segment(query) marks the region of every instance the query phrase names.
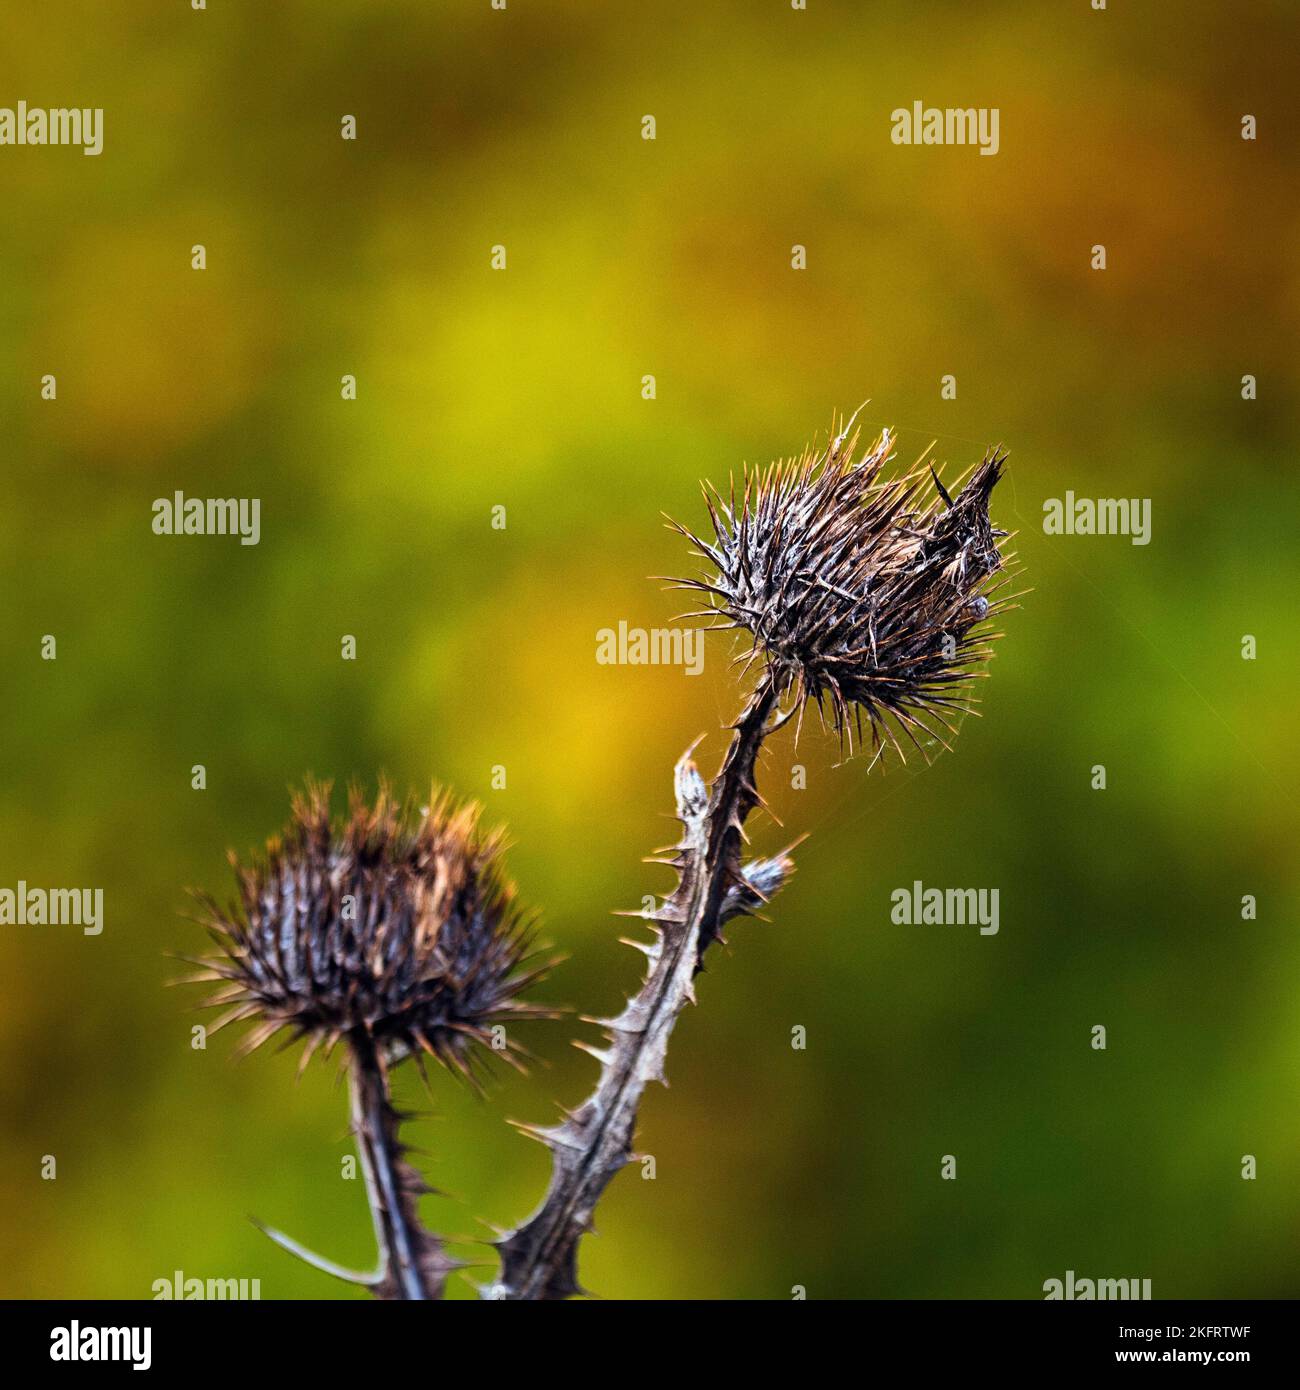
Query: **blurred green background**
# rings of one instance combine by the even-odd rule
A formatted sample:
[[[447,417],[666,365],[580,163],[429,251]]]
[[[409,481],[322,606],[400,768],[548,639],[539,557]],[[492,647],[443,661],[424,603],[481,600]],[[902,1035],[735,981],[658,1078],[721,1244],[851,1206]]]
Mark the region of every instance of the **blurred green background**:
[[[0,1295],[148,1297],[158,1277],[260,1277],[263,1297],[356,1297],[276,1250],[246,1220],[250,1212],[345,1263],[367,1265],[374,1249],[360,1183],[343,1181],[345,1097],[328,1065],[293,1083],[291,1054],[231,1063],[231,1036],[191,1049],[194,992],[162,988],[202,935],[183,918],[188,885],[228,892],[227,847],[246,851],[277,830],[304,775],[456,786],[512,830],[511,870],[568,959],[544,996],[607,1015],[638,973],[612,916],[669,881],[639,858],[669,837],[671,763],[703,731],[708,769],[740,699],[719,638],[703,674],[595,664],[598,627],[663,625],[683,606],[647,578],[687,563],[660,510],[700,523],[697,480],[793,451],[867,396],[866,420],[898,428],[900,465],[931,443],[952,474],[1000,440],[1012,457],[994,512],[1016,528],[1031,595],[1007,620],[981,711],[935,766],[868,773],[812,730],[768,753],[761,783],[787,829],[755,821],[756,848],[811,832],[771,924],[736,924],[673,1039],[670,1089],[647,1097],[638,1142],[658,1176],[621,1175],[582,1254],[584,1283],[608,1297],[1031,1297],[1053,1276],[1150,1277],[1155,1296],[1294,1296],[1300,1283],[1300,956],[1296,870],[1297,164],[1294,6],[889,3],[571,4],[354,0],[106,5],[51,0],[0,14],[0,104],[104,106],[105,152],[0,147],[0,411],[3,417],[0,882],[104,888],[103,936],[57,927],[2,928]],[[410,1137],[430,1151],[428,1223],[469,1238],[523,1219],[543,1190],[548,1156],[501,1121],[543,1119],[585,1094],[595,1069],[567,1040],[594,1031],[573,1019],[528,1033],[546,1065],[479,1102],[448,1083]],[[1001,153],[891,145],[889,112],[914,102],[1001,108]],[[262,543],[153,536],[150,504],[173,493],[262,498]],[[1152,542],[1043,535],[1042,503],[1067,491],[1152,499]],[[1001,932],[891,924],[890,891],[912,883],[1000,888]]]

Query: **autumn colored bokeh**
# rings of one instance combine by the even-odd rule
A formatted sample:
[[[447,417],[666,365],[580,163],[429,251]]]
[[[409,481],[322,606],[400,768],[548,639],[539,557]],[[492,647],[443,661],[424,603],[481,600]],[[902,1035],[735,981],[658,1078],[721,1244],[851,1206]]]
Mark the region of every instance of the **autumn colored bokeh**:
[[[316,1066],[295,1086],[291,1053],[233,1064],[229,1035],[191,1047],[193,992],[163,988],[203,936],[185,917],[189,885],[228,892],[227,847],[247,851],[279,828],[303,777],[455,787],[511,828],[510,868],[567,960],[544,994],[584,1015],[609,1014],[639,966],[611,915],[669,882],[641,857],[671,837],[671,764],[699,734],[708,768],[740,703],[728,637],[714,638],[701,673],[596,663],[599,628],[667,625],[681,605],[646,576],[680,572],[685,551],[660,514],[703,523],[697,481],[798,450],[842,409],[897,429],[900,467],[929,447],[949,480],[999,442],[1011,456],[996,502],[1031,585],[952,754],[870,774],[811,726],[767,754],[761,786],[786,828],[756,822],[758,850],[810,833],[770,923],[736,923],[673,1038],[669,1089],[647,1098],[635,1164],[612,1186],[583,1255],[584,1283],[605,1297],[1038,1297],[1053,1276],[1150,1277],[1156,1297],[1294,1296],[1300,1259],[1300,894],[1297,883],[1295,350],[1299,313],[1294,6],[885,3],[598,3],[228,0],[110,6],[54,0],[0,14],[0,102],[104,107],[104,152],[0,147],[0,572],[0,882],[103,887],[106,930],[0,927],[0,1295],[148,1297],[160,1277],[258,1277],[264,1298],[358,1296],[278,1252],[247,1220],[250,1212],[346,1264],[366,1265],[374,1249],[333,1069]],[[481,1102],[448,1083],[410,1137],[429,1151],[427,1224],[472,1241],[524,1217],[543,1190],[547,1155],[502,1120],[545,1121],[588,1089],[594,1065],[568,1042],[596,1032],[574,1017],[527,1030],[543,1065]],[[261,543],[151,533],[152,500],[176,492],[261,498]],[[912,104],[1000,108],[1000,152],[892,145],[890,111]],[[892,924],[890,894],[914,883],[998,888],[1001,930]],[[1151,499],[1152,540],[1044,535],[1043,502],[1066,494]]]

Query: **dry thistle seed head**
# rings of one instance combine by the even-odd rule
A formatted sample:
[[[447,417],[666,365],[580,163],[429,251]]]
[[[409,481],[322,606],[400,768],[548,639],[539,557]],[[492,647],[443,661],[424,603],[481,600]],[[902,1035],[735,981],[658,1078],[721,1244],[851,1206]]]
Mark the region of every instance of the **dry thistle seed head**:
[[[918,466],[900,477],[881,478],[894,441],[887,429],[856,464],[857,437],[850,422],[825,448],[742,475],[739,500],[734,480],[728,499],[704,485],[715,539],[709,543],[675,522],[715,571],[706,577],[675,582],[708,595],[711,607],[696,615],[724,619],[715,626],[745,628],[754,639],[747,663],[762,655],[782,696],[814,702],[852,749],[855,725],[860,739],[865,715],[873,746],[883,753],[887,741],[902,756],[896,728],[920,749],[919,734],[947,743],[931,722],[954,734],[948,715],[971,703],[965,684],[988,655],[989,632],[980,625],[1006,605],[995,597],[993,577],[1004,565],[998,544],[1007,533],[993,529],[989,516],[989,497],[1003,470],[1005,454],[993,449],[952,498],[931,469]]]
[[[529,1018],[552,1017],[551,1011],[524,1003],[518,996],[547,969],[531,954],[532,930],[515,905],[514,889],[500,869],[501,833],[481,833],[476,805],[457,806],[446,796],[434,797],[428,807],[401,806],[382,788],[372,807],[353,789],[347,821],[336,826],[331,820],[330,787],[325,784],[294,798],[292,820],[281,838],[269,841],[265,854],[244,867],[231,855],[239,883],[239,904],[225,911],[204,897],[206,923],[221,952],[203,959],[204,978],[224,983],[207,1005],[229,1007],[213,1027],[258,1017],[242,1049],[250,1052],[281,1030],[309,1039],[302,1063],[322,1041],[329,1047],[347,1036],[370,1039],[386,1061],[424,1052],[474,1081],[491,1052],[493,1025]],[[508,1038],[506,1056],[519,1048]]]

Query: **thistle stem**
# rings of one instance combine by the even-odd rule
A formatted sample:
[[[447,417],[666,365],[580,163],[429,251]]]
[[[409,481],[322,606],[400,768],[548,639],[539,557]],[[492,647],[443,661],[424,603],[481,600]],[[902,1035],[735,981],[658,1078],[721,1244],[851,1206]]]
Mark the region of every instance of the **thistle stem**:
[[[415,1210],[416,1176],[404,1159],[398,1132],[399,1118],[392,1105],[387,1076],[371,1038],[355,1034],[350,1038],[351,1058],[349,1073],[352,1125],[356,1137],[383,1273],[380,1288],[389,1297],[402,1300],[430,1300],[442,1297],[442,1281],[436,1261],[432,1268],[425,1256],[435,1239],[419,1225]]]
[[[721,924],[723,899],[737,880],[743,836],[743,823],[758,802],[755,777],[758,754],[770,729],[769,720],[778,702],[778,689],[770,673],[766,673],[733,728],[733,737],[724,763],[713,786],[708,815],[710,838],[706,860],[706,894],[699,913],[699,955],[716,939]]]
[[[602,1068],[594,1093],[557,1128],[530,1131],[553,1151],[552,1177],[544,1202],[526,1223],[501,1241],[502,1267],[498,1283],[489,1290],[490,1297],[512,1300],[562,1299],[578,1292],[576,1245],[590,1226],[596,1203],[616,1173],[629,1161],[638,1108],[647,1083],[663,1079],[664,1058],[676,1016],[693,996],[693,982],[703,951],[720,934],[728,891],[743,883],[740,864],[741,827],[758,800],[754,782],[756,760],[777,702],[777,688],[766,673],[734,727],[728,753],[710,791],[687,754],[678,764],[676,778],[678,813],[684,828],[677,863],[680,875],[678,887],[655,916],[660,938],[645,950],[651,964],[641,988],[618,1018],[608,1022],[610,1046],[597,1056]]]

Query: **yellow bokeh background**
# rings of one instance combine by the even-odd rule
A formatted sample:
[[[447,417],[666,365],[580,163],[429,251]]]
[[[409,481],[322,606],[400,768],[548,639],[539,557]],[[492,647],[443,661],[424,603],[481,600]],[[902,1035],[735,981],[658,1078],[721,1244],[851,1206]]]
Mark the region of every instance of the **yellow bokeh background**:
[[[792,452],[866,397],[869,428],[896,427],[902,465],[930,446],[951,477],[1000,441],[1012,457],[994,512],[1015,530],[1031,596],[1008,619],[980,712],[934,766],[868,772],[810,726],[766,755],[761,785],[786,827],[754,822],[758,850],[810,833],[771,923],[736,924],[673,1038],[669,1089],[647,1097],[638,1142],[656,1177],[632,1168],[611,1187],[581,1261],[585,1285],[613,1297],[1037,1297],[1052,1276],[1150,1277],[1156,1297],[1294,1296],[1300,1243],[1300,949],[1297,945],[1296,555],[1297,13],[1291,5],[1019,3],[594,3],[239,0],[118,6],[51,0],[0,14],[0,104],[103,106],[105,151],[0,147],[1,704],[0,883],[103,887],[106,929],[0,928],[1,1295],[144,1298],[170,1275],[260,1278],[263,1298],[357,1296],[274,1249],[246,1219],[251,1213],[347,1264],[373,1258],[361,1184],[342,1179],[347,1107],[332,1070],[265,1053],[234,1065],[228,1036],[191,1048],[193,992],[163,988],[202,934],[184,918],[187,886],[228,892],[227,847],[245,852],[278,828],[303,777],[457,787],[510,827],[512,873],[567,960],[542,993],[584,1015],[609,1015],[638,971],[612,916],[669,881],[640,858],[671,837],[671,764],[701,732],[707,768],[741,699],[725,637],[709,647],[704,675],[595,663],[598,628],[666,625],[682,605],[652,580],[690,563],[660,513],[703,522],[696,482]],[[410,1130],[432,1185],[427,1223],[471,1242],[523,1218],[543,1190],[547,1157],[502,1120],[545,1121],[591,1085],[593,1064],[567,1042],[595,1032],[573,1017],[528,1033],[544,1064],[480,1102],[447,1083]],[[261,544],[151,534],[152,500],[174,493],[261,498]],[[914,882],[1000,889],[1001,931],[892,925],[889,894]],[[892,145],[890,111],[913,103],[1000,109],[1000,152]],[[1043,501],[1065,495],[1151,499],[1152,542],[1044,535]]]

